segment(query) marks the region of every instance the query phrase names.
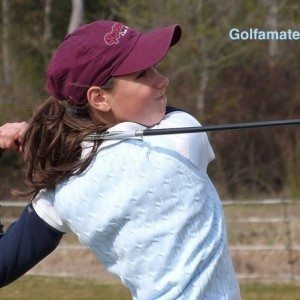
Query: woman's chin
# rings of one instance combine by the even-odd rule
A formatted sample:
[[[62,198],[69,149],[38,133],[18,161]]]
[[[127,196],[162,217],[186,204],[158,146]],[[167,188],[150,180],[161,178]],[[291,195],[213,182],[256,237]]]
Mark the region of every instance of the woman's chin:
[[[152,127],[160,123],[164,117],[165,115],[165,110],[164,112],[156,115],[152,119],[145,122],[144,122],[143,126],[144,125],[148,127]]]

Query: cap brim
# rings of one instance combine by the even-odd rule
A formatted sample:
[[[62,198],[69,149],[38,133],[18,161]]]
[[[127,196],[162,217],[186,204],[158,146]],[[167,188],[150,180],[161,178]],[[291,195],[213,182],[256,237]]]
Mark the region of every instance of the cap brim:
[[[132,50],[129,54],[125,59],[113,73],[112,76],[118,76],[133,73],[141,70],[146,69],[156,64],[163,59],[167,52],[170,47],[174,45],[180,40],[182,31],[180,25],[172,25],[170,26],[154,30],[146,33],[142,33]]]

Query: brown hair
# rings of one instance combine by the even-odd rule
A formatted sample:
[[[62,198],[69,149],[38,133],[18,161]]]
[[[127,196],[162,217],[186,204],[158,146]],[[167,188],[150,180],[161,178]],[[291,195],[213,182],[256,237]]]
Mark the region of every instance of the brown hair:
[[[27,128],[22,137],[23,153],[23,157],[26,164],[26,183],[31,190],[27,192],[23,192],[15,191],[14,194],[20,196],[27,196],[31,195],[35,197],[41,189],[48,188],[53,188],[59,183],[72,175],[80,174],[88,167],[96,153],[101,141],[95,141],[91,146],[91,150],[87,156],[81,159],[82,145],[84,137],[93,132],[101,132],[106,130],[114,124],[103,124],[94,118],[89,106],[88,102],[83,106],[74,108],[70,106],[64,101],[60,101],[51,97],[34,110],[34,111]],[[105,86],[101,87],[106,90],[112,90],[114,80],[110,80]]]

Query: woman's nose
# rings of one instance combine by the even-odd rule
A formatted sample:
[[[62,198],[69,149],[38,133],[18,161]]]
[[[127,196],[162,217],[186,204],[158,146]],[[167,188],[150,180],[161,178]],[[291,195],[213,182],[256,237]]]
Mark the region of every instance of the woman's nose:
[[[166,77],[162,75],[158,72],[157,71],[155,82],[155,86],[157,89],[166,88],[169,84],[169,79]]]

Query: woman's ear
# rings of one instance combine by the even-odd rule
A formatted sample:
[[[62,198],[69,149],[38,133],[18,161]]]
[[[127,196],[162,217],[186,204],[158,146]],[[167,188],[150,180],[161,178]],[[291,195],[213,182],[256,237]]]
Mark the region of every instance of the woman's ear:
[[[95,86],[93,86],[89,88],[87,92],[87,98],[90,105],[96,109],[104,112],[108,112],[110,109],[110,105],[108,101],[107,100],[107,94],[104,90],[99,87]]]

